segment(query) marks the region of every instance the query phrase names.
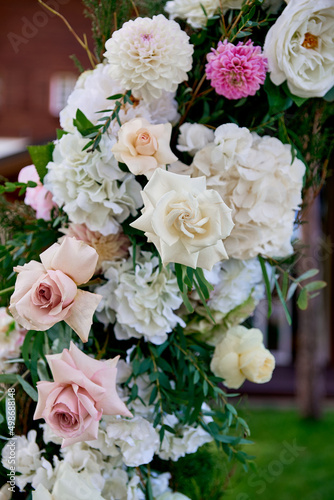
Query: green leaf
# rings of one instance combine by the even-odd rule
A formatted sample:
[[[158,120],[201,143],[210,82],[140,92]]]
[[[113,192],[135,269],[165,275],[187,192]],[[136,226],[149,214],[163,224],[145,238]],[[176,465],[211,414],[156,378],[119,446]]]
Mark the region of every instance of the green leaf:
[[[196,385],[200,379],[200,374],[197,369],[194,373],[194,384]]]
[[[124,97],[123,94],[117,94],[107,97],[107,100],[116,100],[120,99]]]
[[[287,84],[286,80],[282,85],[282,87],[287,96],[291,99],[292,99],[295,104],[299,107],[300,107],[309,99],[297,96],[291,93],[287,85]]]
[[[327,283],[324,281],[320,281],[314,281],[306,284],[304,287],[307,291],[307,292],[311,292],[319,290],[327,286]]]
[[[269,278],[267,272],[267,271],[263,257],[259,255],[258,257],[261,267],[264,280],[265,284],[266,292],[268,303],[268,319],[271,315],[272,311],[272,303],[271,288]]]
[[[288,287],[289,280],[289,276],[287,272],[284,272],[283,276],[282,289],[282,293],[285,300],[286,300]]]
[[[334,100],[334,85],[325,95],[324,97],[323,97],[325,101],[329,102],[333,102]]]
[[[25,336],[23,344],[21,350],[24,361],[27,368],[30,369],[30,365],[31,365],[29,356],[32,346],[32,339],[37,333],[36,331],[32,330],[30,330]]]
[[[28,146],[27,148],[33,163],[35,166],[42,183],[47,171],[47,164],[53,160],[53,153],[55,146],[53,142],[44,145],[36,146]]]
[[[15,374],[0,374],[0,383],[6,384],[10,384],[11,385],[16,383],[17,381],[17,375]]]
[[[237,416],[237,412],[236,410],[231,404],[227,403],[226,402],[225,407],[225,408],[231,413],[236,416]]]
[[[288,324],[291,325],[292,323],[291,315],[290,314],[287,307],[286,302],[284,298],[279,284],[275,276],[274,281],[275,279],[275,284],[278,295],[283,307],[286,317]]]
[[[38,401],[38,394],[36,390],[24,379],[19,375],[17,375],[18,382],[19,382],[26,393],[36,402]]]
[[[297,277],[295,281],[297,282],[301,282],[302,281],[310,278],[314,276],[319,273],[319,270],[314,268],[307,271],[298,277]]]
[[[206,302],[205,296],[203,294],[202,290],[196,281],[194,281],[195,288],[198,294],[205,309],[208,315],[214,324],[215,324],[215,321],[209,308]]]
[[[295,292],[299,284],[297,283],[299,282],[294,281],[290,286],[287,293],[286,299],[287,301],[291,299]]]
[[[99,130],[99,126],[95,126],[85,115],[80,109],[77,109],[76,116],[73,120],[73,124],[77,129],[82,136],[87,136],[92,133],[96,132]]]
[[[146,500],[154,500],[153,492],[152,491],[152,487],[149,475],[147,478],[146,484],[145,499]]]
[[[306,289],[304,288],[303,288],[298,296],[297,305],[301,310],[306,310],[308,305],[308,294]]]
[[[149,401],[149,405],[153,404],[156,399],[158,392],[158,390],[156,385],[154,385],[154,386],[151,393]]]
[[[293,102],[291,98],[287,96],[281,88],[273,84],[268,74],[264,84],[264,89],[267,95],[269,107],[269,114],[274,115],[281,112],[286,110],[292,106]]]
[[[56,129],[57,139],[60,140],[63,136],[68,134],[68,132],[62,129]]]

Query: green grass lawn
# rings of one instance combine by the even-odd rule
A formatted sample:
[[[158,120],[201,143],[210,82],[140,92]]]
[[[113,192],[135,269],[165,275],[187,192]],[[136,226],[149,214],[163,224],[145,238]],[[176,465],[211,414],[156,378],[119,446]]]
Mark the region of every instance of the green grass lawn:
[[[334,500],[334,411],[326,412],[322,420],[318,422],[303,420],[298,416],[296,411],[273,409],[263,410],[256,409],[244,411],[244,416],[250,427],[254,444],[244,448],[249,454],[256,455],[253,466],[247,474],[239,464],[229,464],[223,455],[213,446],[202,447],[196,455],[186,457],[179,462],[182,467],[176,476],[176,487],[193,500],[262,500]],[[229,472],[231,477],[227,479]]]

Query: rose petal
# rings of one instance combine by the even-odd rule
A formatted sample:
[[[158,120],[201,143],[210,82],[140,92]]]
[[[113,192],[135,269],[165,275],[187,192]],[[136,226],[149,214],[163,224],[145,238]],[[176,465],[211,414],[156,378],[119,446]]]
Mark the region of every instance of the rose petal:
[[[103,361],[101,360],[97,360],[85,354],[71,341],[69,351],[64,349],[62,359],[68,363],[67,359],[70,358],[72,363],[75,364],[76,368],[84,372],[87,377],[91,379],[96,372],[102,369],[116,367],[117,363],[119,359],[119,356],[115,357],[115,358]]]
[[[17,277],[15,286],[15,290],[11,297],[9,310],[11,310],[12,305],[18,302],[26,293],[30,291],[35,282],[44,274],[46,273],[44,266],[40,263],[33,260],[28,263],[21,266],[14,267],[14,271],[19,273]]]
[[[43,414],[44,410],[50,406],[55,401],[59,394],[64,388],[58,384],[54,382],[44,381],[37,382],[38,397],[38,401],[33,418],[35,420],[40,418],[44,418],[42,414]]]
[[[89,280],[94,273],[98,258],[96,250],[85,243],[72,237],[65,237],[59,248],[53,249],[54,245],[41,255],[41,260],[47,269],[59,270],[66,274],[78,285],[85,283]]]
[[[113,367],[114,368],[102,369],[94,374],[92,381],[106,388],[106,392],[100,400],[96,403],[96,408],[102,410],[103,414],[110,415],[121,415],[129,417],[133,416],[121,399],[119,397],[116,390],[116,381],[117,369]]]
[[[83,342],[87,342],[90,330],[92,323],[92,318],[95,311],[103,296],[89,292],[78,290],[75,300],[71,308],[70,315],[66,317],[65,321],[78,335]]]
[[[105,389],[99,385],[93,382],[80,370],[74,368],[61,359],[51,359],[48,355],[47,359],[51,369],[55,382],[65,385],[74,384],[85,389],[96,402],[101,399],[105,393]]]
[[[96,421],[89,417],[90,421],[89,425],[82,434],[81,434],[76,437],[68,438],[64,438],[61,448],[74,444],[77,442],[94,440],[97,439],[99,426],[99,421]],[[95,495],[94,498],[95,500]]]

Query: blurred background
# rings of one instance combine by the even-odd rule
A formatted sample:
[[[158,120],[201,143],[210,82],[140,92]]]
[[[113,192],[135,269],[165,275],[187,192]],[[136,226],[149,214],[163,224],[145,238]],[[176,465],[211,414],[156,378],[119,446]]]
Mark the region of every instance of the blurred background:
[[[303,500],[334,500],[334,478],[332,472],[334,464],[333,430],[334,422],[334,339],[333,285],[334,269],[333,262],[334,242],[334,180],[330,176],[320,196],[308,209],[304,217],[309,222],[300,226],[297,236],[302,240],[301,252],[303,256],[298,265],[299,275],[311,268],[320,269],[316,279],[324,279],[328,284],[325,290],[310,302],[308,309],[301,314],[292,301],[288,304],[293,324],[289,326],[278,298],[273,305],[273,313],[268,321],[266,300],[259,304],[251,323],[263,331],[267,346],[275,356],[277,366],[271,381],[263,385],[245,383],[241,389],[240,408],[250,426],[255,444],[247,452],[257,456],[254,469],[245,474],[238,466],[229,463],[209,447],[199,452],[201,468],[193,456],[185,458],[184,465],[176,475],[179,491],[185,483],[184,491],[194,500],[221,499],[222,495],[235,500],[266,499],[294,500],[303,494]],[[84,69],[90,68],[86,53],[60,18],[40,5],[37,0],[1,1],[0,14],[0,179],[16,180],[21,168],[31,163],[26,146],[45,143],[56,138],[56,130],[59,126],[58,116],[74,86],[79,74],[78,60]],[[47,4],[65,18],[82,39],[84,32],[90,40],[90,21],[83,16],[83,7],[80,0],[46,0]],[[213,476],[210,494],[207,489],[208,482],[202,464],[207,464]],[[222,494],[222,480],[226,493]]]

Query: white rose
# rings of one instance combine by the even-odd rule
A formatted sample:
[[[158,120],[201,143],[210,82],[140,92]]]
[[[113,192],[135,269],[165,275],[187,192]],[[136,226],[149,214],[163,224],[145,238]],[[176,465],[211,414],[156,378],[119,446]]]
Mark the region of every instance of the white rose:
[[[130,225],[145,232],[145,235],[158,249],[164,265],[171,261],[195,268],[200,267],[210,270],[214,264],[220,260],[228,258],[222,240],[229,235],[233,227],[231,212],[218,193],[214,190],[206,190],[206,182],[204,177],[193,179],[159,169],[155,171],[142,193],[144,204],[141,217]]]
[[[252,382],[257,383],[266,383],[271,379],[275,364],[275,360],[272,354],[263,346],[263,335],[259,329],[248,329],[240,325],[229,329],[221,342],[216,346],[213,358],[211,362],[211,370],[215,375],[224,379],[224,383],[227,387],[237,389],[242,385],[246,378]]]
[[[117,161],[125,163],[131,172],[135,175],[146,175],[148,179],[151,177],[155,169],[163,167],[170,163],[174,162],[178,159],[172,152],[169,145],[171,136],[172,127],[170,123],[153,125],[143,118],[136,118],[122,125],[118,133],[118,142],[111,148]]]
[[[323,96],[334,86],[334,17],[333,0],[292,0],[287,6],[281,15],[267,33],[264,46],[264,54],[268,59],[270,77],[274,84],[279,85],[286,80],[290,91],[295,95],[306,98]]]
[[[214,131],[205,126],[200,124],[194,123],[183,123],[180,128],[180,133],[178,138],[178,142],[177,149],[182,152],[188,152],[192,156],[199,150],[205,147],[209,142],[213,142],[214,138]]]

